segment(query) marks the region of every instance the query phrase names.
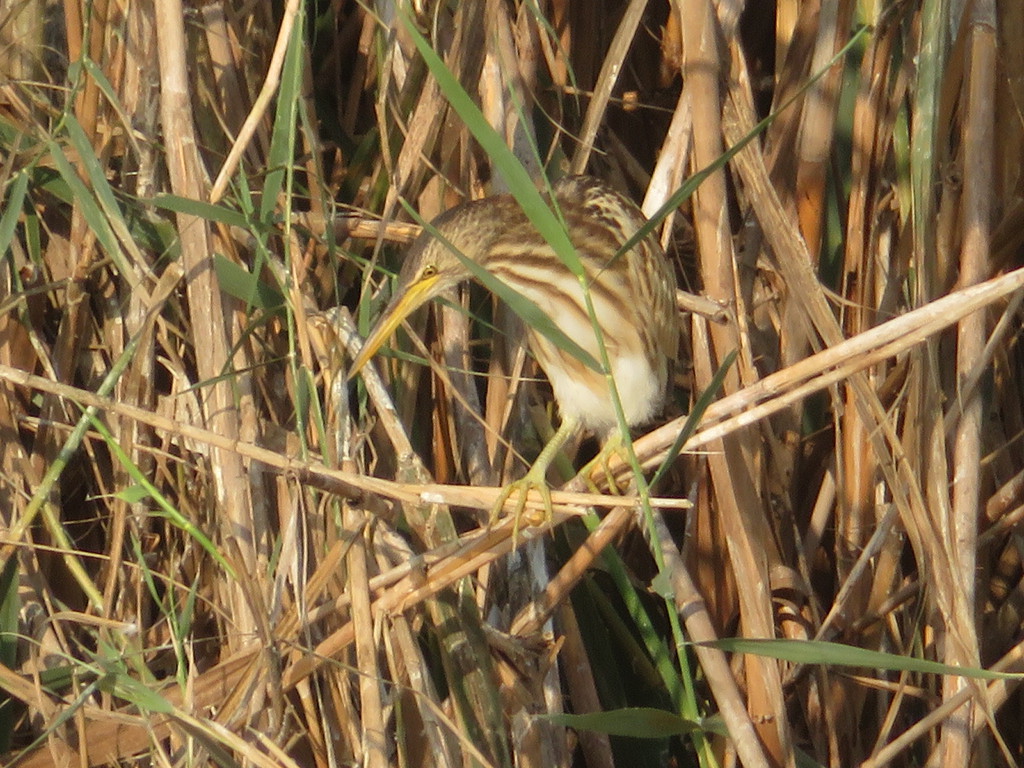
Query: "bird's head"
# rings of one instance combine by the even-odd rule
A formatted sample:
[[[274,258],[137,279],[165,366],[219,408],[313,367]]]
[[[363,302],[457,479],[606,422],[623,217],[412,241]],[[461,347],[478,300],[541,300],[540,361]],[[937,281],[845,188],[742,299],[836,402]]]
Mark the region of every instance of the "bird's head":
[[[463,242],[462,231],[454,231],[444,216],[432,223],[429,231],[424,231],[409,248],[397,281],[392,299],[371,331],[350,369],[349,378],[355,376],[394,333],[404,320],[420,307],[447,290],[470,278],[471,274],[464,264],[463,258],[474,258],[476,249],[469,247],[470,243]],[[454,252],[453,248],[466,255],[461,258]]]

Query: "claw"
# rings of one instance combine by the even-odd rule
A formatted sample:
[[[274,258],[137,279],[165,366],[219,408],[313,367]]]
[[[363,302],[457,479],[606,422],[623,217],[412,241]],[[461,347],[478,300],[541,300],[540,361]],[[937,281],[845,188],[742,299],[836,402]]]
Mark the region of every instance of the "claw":
[[[505,504],[512,495],[518,492],[519,496],[513,513],[513,543],[517,542],[522,521],[532,527],[550,522],[553,516],[553,509],[550,490],[546,479],[547,471],[562,447],[568,439],[578,428],[578,424],[571,421],[564,421],[542,450],[533,465],[524,477],[506,485],[492,509],[490,521],[492,525],[500,519]],[[541,493],[544,512],[542,518],[532,512],[528,515],[523,515],[531,488],[535,488]]]
[[[622,437],[616,432],[608,437],[595,457],[582,468],[579,473],[585,480],[590,490],[600,494],[602,490],[592,478],[598,468],[604,476],[607,492],[617,495],[621,492],[614,474],[609,463],[612,457],[618,455],[623,464],[627,464]]]
[[[523,524],[529,527],[539,526],[552,521],[553,511],[550,489],[545,478],[547,468],[535,464],[524,477],[506,485],[492,510],[490,524],[494,524],[500,519],[506,503],[514,494],[518,494],[517,502],[511,513],[513,520],[513,539],[516,543]],[[543,513],[532,510],[526,513],[526,504],[532,489],[536,489],[542,497]]]

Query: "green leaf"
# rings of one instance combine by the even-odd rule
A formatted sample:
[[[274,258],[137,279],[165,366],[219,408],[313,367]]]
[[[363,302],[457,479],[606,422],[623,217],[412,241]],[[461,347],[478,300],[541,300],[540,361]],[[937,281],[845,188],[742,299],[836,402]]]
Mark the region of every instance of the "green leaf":
[[[83,217],[106,254],[110,257],[122,274],[128,274],[128,268],[124,261],[122,252],[110,224],[97,201],[66,157],[62,148],[56,141],[51,139],[46,142],[54,164],[71,193],[73,199],[78,205]],[[86,168],[87,173],[94,173],[98,165],[92,147],[86,142],[84,146],[75,147]],[[73,139],[79,134],[71,134]]]
[[[122,209],[106,176],[106,169],[101,165],[90,141],[81,125],[74,116],[69,114],[65,120],[65,126],[72,144],[78,154],[82,166],[85,170],[94,196],[103,214],[105,223],[119,244],[109,254],[121,270],[133,269],[127,264],[122,264],[123,257],[122,250],[128,253],[136,263],[141,263],[143,259],[132,237]]]
[[[100,686],[102,690],[108,691],[140,708],[144,711],[163,714],[170,714],[174,712],[174,708],[166,698],[161,695],[150,686],[122,673],[118,672],[105,675]]]
[[[877,651],[832,642],[779,639],[757,639],[729,638],[712,642],[695,644],[718,648],[727,652],[744,653],[806,664],[893,670],[990,680],[1003,679],[1024,679],[1024,673],[1001,673],[978,668],[952,666],[933,661]]]
[[[296,16],[285,56],[277,98],[277,105],[268,159],[268,172],[265,179],[261,202],[260,221],[270,222],[278,203],[280,193],[286,182],[291,185],[291,168],[295,154],[296,128],[298,109],[301,98],[302,65],[305,49],[303,42],[304,28],[304,13]]]
[[[285,296],[260,280],[253,274],[220,254],[214,254],[214,267],[221,289],[226,293],[246,303],[246,305],[267,312],[274,312],[285,304]]]
[[[407,9],[400,16],[406,29],[445,96],[508,184],[511,192],[530,221],[550,244],[577,277],[584,277],[584,271],[563,224],[548,206],[524,167],[507,146],[503,137],[494,130],[469,95],[409,18]]]
[[[612,735],[639,738],[665,738],[676,735],[710,731],[726,735],[722,725],[714,719],[695,721],[684,718],[672,712],[655,708],[640,707],[620,709],[597,713],[578,715],[567,714],[553,715],[539,715],[538,717],[554,724],[581,730],[595,731]]]
[[[59,172],[55,168],[35,166],[32,170],[32,187],[34,195],[44,192],[51,195],[59,201],[67,205],[72,205],[74,201],[73,193]]]
[[[169,194],[159,194],[147,201],[159,209],[190,215],[229,226],[237,226],[248,230],[251,222],[240,213],[222,206]]]
[[[10,188],[10,192],[4,206],[3,214],[0,218],[0,257],[7,252],[21,213],[29,180],[27,171],[23,170],[18,172]]]
[[[651,486],[655,485],[676,459],[687,441],[700,423],[707,408],[714,400],[723,386],[725,376],[737,357],[738,351],[734,350],[729,353],[716,372],[708,386],[695,403],[684,424],[655,474],[650,481]]]
[[[21,561],[15,557],[11,557],[0,572],[0,664],[10,669],[17,669],[17,651],[19,635],[19,614],[21,602],[18,592],[18,566]],[[14,699],[4,691],[0,691],[0,754],[4,754],[9,750],[20,708],[15,706]]]
[[[134,504],[149,498],[151,494],[142,486],[137,484],[129,486],[114,494],[113,497],[117,498],[126,503],[130,504]]]
[[[231,565],[206,534],[176,508],[143,474],[112,436],[106,426],[98,417],[86,410],[86,414],[93,427],[103,438],[112,454],[138,486],[142,488],[156,504],[158,508],[157,514],[165,518],[196,541],[210,556],[222,566],[232,579],[236,579],[237,575]]]

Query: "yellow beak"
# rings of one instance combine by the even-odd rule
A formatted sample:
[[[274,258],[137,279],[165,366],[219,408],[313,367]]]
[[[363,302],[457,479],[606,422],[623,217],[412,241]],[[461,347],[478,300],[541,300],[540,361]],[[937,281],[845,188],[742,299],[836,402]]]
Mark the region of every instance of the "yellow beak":
[[[433,297],[432,292],[439,278],[436,274],[413,283],[399,295],[395,296],[365,341],[359,353],[353,361],[348,374],[349,379],[353,378],[365,365],[368,361],[393,334],[402,322],[417,309]]]

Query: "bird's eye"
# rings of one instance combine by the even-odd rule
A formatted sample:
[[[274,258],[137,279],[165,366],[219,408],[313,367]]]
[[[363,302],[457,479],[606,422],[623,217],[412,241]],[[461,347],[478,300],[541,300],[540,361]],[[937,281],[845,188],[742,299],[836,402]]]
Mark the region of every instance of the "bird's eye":
[[[437,267],[431,264],[427,264],[423,269],[421,275],[421,279],[424,279],[434,277],[437,273]]]

